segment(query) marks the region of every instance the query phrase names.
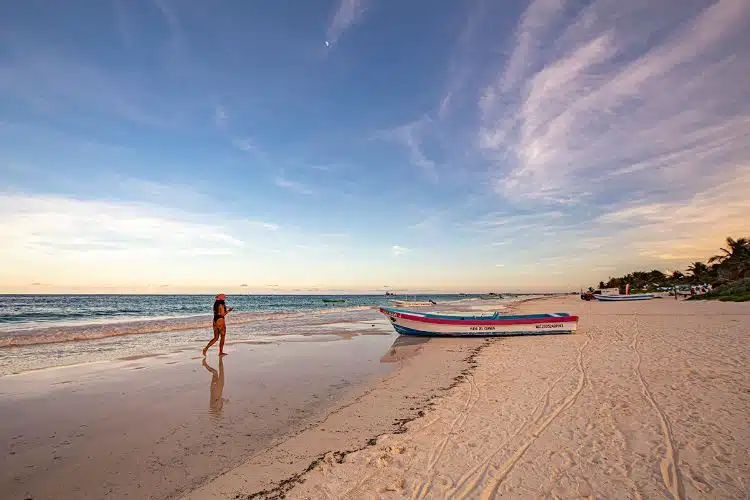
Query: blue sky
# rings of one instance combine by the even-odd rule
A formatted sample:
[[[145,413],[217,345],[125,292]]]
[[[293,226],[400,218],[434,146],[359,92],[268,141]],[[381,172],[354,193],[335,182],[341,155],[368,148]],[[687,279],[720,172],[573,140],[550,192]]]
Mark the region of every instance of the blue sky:
[[[750,3],[740,0],[674,2],[666,0],[594,1],[534,0],[529,2],[336,0],[303,2],[164,0],[69,0],[65,4],[31,0],[0,5],[0,222],[5,242],[0,250],[0,292],[89,291],[241,292],[418,290],[460,291],[576,289],[636,268],[672,270],[713,254],[726,236],[747,236],[750,186]]]

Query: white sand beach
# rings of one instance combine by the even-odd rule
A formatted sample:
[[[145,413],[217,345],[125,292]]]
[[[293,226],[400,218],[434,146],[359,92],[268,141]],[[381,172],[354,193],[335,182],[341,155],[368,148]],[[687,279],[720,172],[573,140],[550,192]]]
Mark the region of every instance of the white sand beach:
[[[187,498],[421,498],[572,498],[745,498],[750,488],[750,376],[746,370],[750,359],[750,306],[743,304],[679,301],[663,299],[634,303],[588,303],[572,297],[528,301],[519,307],[519,312],[567,311],[581,315],[580,328],[576,335],[474,339],[438,339],[417,346],[422,352],[401,362],[403,366],[328,418],[191,493]],[[381,417],[395,410],[409,420],[383,422]],[[444,364],[446,353],[459,354],[464,363]],[[445,375],[453,370],[462,371],[454,381]]]

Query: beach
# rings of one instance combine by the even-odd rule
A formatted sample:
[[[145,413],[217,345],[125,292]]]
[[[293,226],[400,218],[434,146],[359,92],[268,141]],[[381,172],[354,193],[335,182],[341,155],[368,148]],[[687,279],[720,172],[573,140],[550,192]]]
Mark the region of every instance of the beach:
[[[592,497],[618,498],[746,498],[750,481],[750,430],[746,424],[750,408],[750,378],[746,369],[750,356],[747,338],[750,325],[750,309],[746,304],[700,303],[662,299],[636,303],[588,303],[574,296],[530,301],[518,306],[518,312],[566,311],[580,315],[580,330],[573,335],[472,339],[438,339],[423,344],[419,353],[347,410],[354,418],[325,421],[186,496],[190,499],[223,498],[486,498]],[[337,433],[385,407],[402,403],[411,383],[447,384],[405,412],[406,421],[391,422],[392,430],[382,433],[377,428],[330,449],[307,464],[294,461],[335,424]],[[434,362],[443,350],[460,351],[464,361],[451,367]],[[458,370],[453,381],[437,380],[439,374],[451,369]],[[281,457],[286,457],[297,466],[285,466]]]
[[[581,316],[577,334],[527,337],[436,339],[397,336],[383,317],[371,308],[265,321],[268,331],[256,323],[230,325],[229,354],[220,364],[215,351],[203,361],[199,351],[207,331],[167,332],[117,337],[127,355],[46,368],[11,366],[0,380],[1,441],[7,445],[0,476],[2,498],[155,498],[214,499],[257,498],[482,498],[593,497],[616,498],[737,498],[746,496],[750,482],[750,439],[746,416],[750,410],[750,377],[747,373],[750,308],[744,304],[659,299],[634,303],[582,302],[576,295],[520,301],[466,300],[438,305],[439,310],[460,311],[569,312]],[[16,358],[28,355],[30,349],[72,349],[76,342],[12,348]],[[83,352],[107,351],[114,338],[83,340]]]

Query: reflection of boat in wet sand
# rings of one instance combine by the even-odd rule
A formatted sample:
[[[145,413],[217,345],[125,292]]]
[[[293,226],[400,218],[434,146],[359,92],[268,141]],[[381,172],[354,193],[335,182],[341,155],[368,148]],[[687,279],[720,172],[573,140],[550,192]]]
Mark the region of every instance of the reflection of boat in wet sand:
[[[470,315],[460,316],[453,314],[424,313],[398,309],[382,308],[378,310],[389,318],[395,330],[403,335],[440,336],[492,336],[573,333],[577,329],[578,317],[565,313],[536,314],[532,315],[503,315],[496,313],[490,316],[486,315]]]
[[[382,356],[380,360],[381,363],[394,363],[406,360],[418,354],[422,347],[422,345],[429,341],[429,338],[425,337],[405,336],[401,335],[398,336],[389,349],[387,353]]]

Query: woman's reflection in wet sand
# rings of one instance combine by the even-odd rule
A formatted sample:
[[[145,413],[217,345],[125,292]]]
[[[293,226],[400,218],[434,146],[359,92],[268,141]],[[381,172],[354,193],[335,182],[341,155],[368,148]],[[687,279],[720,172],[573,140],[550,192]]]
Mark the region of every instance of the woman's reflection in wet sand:
[[[218,366],[218,371],[207,364],[205,357],[202,362],[203,365],[212,375],[210,386],[210,391],[209,412],[212,418],[218,419],[222,416],[223,406],[226,400],[223,396],[224,382],[225,382],[223,357],[219,357]]]

